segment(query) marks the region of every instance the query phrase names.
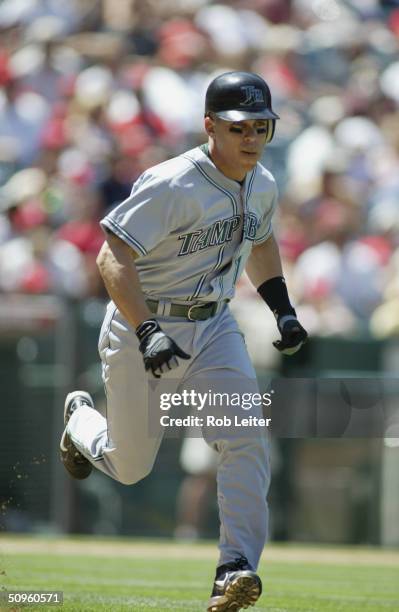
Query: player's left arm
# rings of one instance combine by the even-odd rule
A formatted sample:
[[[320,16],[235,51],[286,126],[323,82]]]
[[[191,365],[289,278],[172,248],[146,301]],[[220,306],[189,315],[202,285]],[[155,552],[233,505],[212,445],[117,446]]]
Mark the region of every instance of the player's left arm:
[[[281,260],[278,245],[273,234],[267,240],[258,245],[254,245],[246,265],[246,271],[252,283],[256,287],[258,292],[272,311],[276,319],[278,328],[281,334],[281,340],[274,342],[275,347],[284,354],[291,355],[299,350],[307,338],[307,333],[298,320],[295,310],[291,304],[283,274]]]

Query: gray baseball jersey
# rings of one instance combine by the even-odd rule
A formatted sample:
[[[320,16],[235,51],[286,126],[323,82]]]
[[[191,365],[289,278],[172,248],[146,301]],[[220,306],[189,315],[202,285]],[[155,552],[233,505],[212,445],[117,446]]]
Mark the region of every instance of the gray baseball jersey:
[[[131,246],[139,255],[136,264],[144,294],[158,299],[167,298],[182,301],[216,301],[233,297],[235,285],[244,268],[253,244],[258,244],[266,240],[272,232],[271,222],[277,199],[276,183],[271,173],[258,163],[254,170],[248,174],[243,184],[228,178],[217,169],[207,155],[205,145],[194,149],[145,171],[135,183],[130,196],[103,219],[101,224]]]

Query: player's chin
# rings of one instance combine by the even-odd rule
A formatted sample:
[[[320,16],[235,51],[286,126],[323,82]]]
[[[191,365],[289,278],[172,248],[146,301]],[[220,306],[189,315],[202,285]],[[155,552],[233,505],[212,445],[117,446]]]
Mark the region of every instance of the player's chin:
[[[247,167],[251,168],[255,166],[259,160],[261,156],[262,155],[258,152],[249,152],[241,151],[240,154],[240,158],[243,164]]]

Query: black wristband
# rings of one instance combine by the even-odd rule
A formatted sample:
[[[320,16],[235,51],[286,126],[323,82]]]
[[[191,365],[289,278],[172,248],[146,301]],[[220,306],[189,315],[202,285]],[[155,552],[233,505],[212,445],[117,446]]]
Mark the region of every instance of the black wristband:
[[[156,319],[147,319],[138,325],[136,329],[136,334],[140,342],[147,336],[153,333],[161,330],[160,326]]]
[[[257,290],[260,295],[271,310],[277,320],[283,316],[291,315],[296,316],[296,313],[290,302],[286,285],[285,280],[281,275],[270,279],[260,285]]]

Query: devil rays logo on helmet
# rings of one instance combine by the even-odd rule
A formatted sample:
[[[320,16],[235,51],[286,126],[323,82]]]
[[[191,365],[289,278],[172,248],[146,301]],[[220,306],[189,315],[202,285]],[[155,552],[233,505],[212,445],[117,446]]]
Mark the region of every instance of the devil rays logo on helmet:
[[[265,103],[264,98],[262,90],[257,88],[251,85],[249,86],[242,86],[241,88],[245,93],[245,97],[244,101],[240,102],[240,106],[249,106],[258,103]]]

